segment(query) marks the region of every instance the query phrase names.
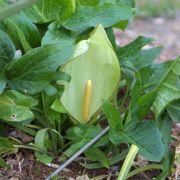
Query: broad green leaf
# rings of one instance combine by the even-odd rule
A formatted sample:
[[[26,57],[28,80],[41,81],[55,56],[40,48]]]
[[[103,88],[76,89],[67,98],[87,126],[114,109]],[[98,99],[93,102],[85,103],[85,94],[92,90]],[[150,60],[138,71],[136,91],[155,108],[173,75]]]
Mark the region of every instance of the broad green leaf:
[[[137,77],[138,78],[134,80],[131,86],[132,86],[130,94],[131,99],[128,107],[128,112],[126,120],[125,118],[125,122],[124,126],[127,126],[129,123],[138,122],[141,120],[143,120],[143,116],[141,117],[142,119],[140,119],[140,115],[139,112],[141,111],[138,104],[138,101],[141,96],[142,92],[142,84],[139,78]],[[147,106],[148,106],[148,104],[147,104],[146,103],[145,109],[146,107]],[[143,110],[147,111],[147,109],[145,110],[144,108]],[[141,104],[142,106],[144,105],[142,104]]]
[[[64,45],[55,43],[56,44],[51,44],[36,48],[30,51],[26,54],[21,57],[17,60],[12,61],[11,63],[6,69],[5,73],[7,77],[8,81],[8,85],[13,89],[19,90],[26,93],[33,94],[34,94],[46,89],[49,85],[49,83],[53,80],[54,76],[54,72],[59,68],[59,66],[66,62],[72,55],[73,51],[73,47],[65,44]]]
[[[82,140],[83,139],[87,141],[91,140],[94,137],[101,131],[101,128],[100,127],[88,124],[81,124],[83,125],[79,125],[68,129],[66,133],[67,133],[66,138],[74,142],[78,142]]]
[[[69,43],[72,44],[74,43],[74,39],[71,35],[70,32],[65,29],[59,27],[59,22],[52,22],[48,27],[48,29],[44,36],[42,40],[42,45],[53,43],[54,43],[58,42],[62,44],[67,43],[65,44]]]
[[[38,3],[25,11],[24,14],[30,18],[34,23],[38,23],[42,24],[43,23],[47,23],[56,20],[60,19],[61,21],[70,17],[75,10],[76,5],[75,4],[75,0],[43,0]]]
[[[59,100],[60,99],[56,99],[51,106],[51,110],[52,109],[57,112],[64,113],[66,113],[66,111],[63,106]]]
[[[167,110],[169,115],[172,120],[178,123],[180,122],[180,100],[178,100],[178,101],[171,104],[167,106]]]
[[[108,123],[110,127],[110,129],[117,130],[121,130],[123,127],[122,120],[120,114],[117,109],[114,108],[116,107],[111,106],[113,105],[106,101],[103,101],[102,110],[105,114],[108,120]]]
[[[141,49],[146,45],[152,42],[153,40],[154,39],[143,37],[144,36],[139,36],[139,37],[127,45],[124,46],[119,48],[119,49],[117,53],[120,63],[121,62],[131,61],[136,59],[139,54]]]
[[[48,130],[49,129],[42,129],[38,131],[35,137],[35,144],[37,147],[46,151],[47,149],[47,141],[49,141]],[[35,152],[36,158],[41,162],[46,163],[44,164],[50,163],[53,159],[53,158],[46,154],[38,153],[40,152]]]
[[[6,64],[10,63],[10,61],[14,58],[15,52],[15,47],[13,43],[9,37],[8,37],[6,33],[0,30],[0,75],[2,71]]]
[[[122,20],[127,20],[131,19],[133,15],[133,11],[132,8],[122,4],[104,4],[106,5],[101,5],[93,7],[89,6],[81,6],[77,7],[75,14],[70,18],[66,20],[63,24],[64,27],[70,30],[75,31],[83,31],[88,29],[92,27],[96,27],[98,24],[102,24],[105,28],[117,23],[121,21]]]
[[[139,150],[141,155],[143,156],[148,160],[153,161],[157,161],[157,162],[161,161],[162,158],[164,153],[164,147],[162,139],[162,136],[159,130],[154,122],[148,121],[150,122],[145,122],[139,123],[134,126],[135,125],[131,125],[127,127],[126,127],[124,135],[123,133],[124,138],[124,142],[128,142],[134,144],[138,146],[140,150]]]
[[[34,116],[30,108],[38,104],[37,100],[29,96],[24,95],[16,91],[12,90],[7,90],[9,91],[5,91],[1,96],[0,94],[0,110],[1,108],[0,115],[1,119],[8,121],[16,122],[23,121],[25,120],[34,118]]]
[[[153,161],[160,161],[162,158],[164,154],[164,145],[162,140],[162,136],[159,130],[154,122],[150,121],[144,121],[146,122],[136,123],[132,123],[127,126],[122,132],[120,131],[110,131],[109,137],[113,144],[127,143],[134,144],[138,146],[140,150],[140,154],[148,160]]]
[[[154,60],[158,57],[162,50],[162,47],[153,47],[155,48],[151,48],[147,50],[142,50],[139,55],[134,61],[135,62],[132,62],[134,67],[139,70],[140,69],[144,67],[146,67],[152,64],[153,64]]]
[[[102,4],[108,4],[106,3],[111,4],[116,4],[121,3],[129,6],[134,8],[135,6],[135,0],[99,0],[99,3]],[[120,21],[121,22],[115,24],[113,27],[119,28],[123,30],[128,26],[129,21],[127,20],[124,20]]]
[[[101,132],[101,128],[100,127],[88,124],[81,124],[81,125],[73,127],[68,129],[66,133],[66,138],[71,141],[71,145],[63,154],[60,158],[60,160],[64,160],[68,157],[72,156],[75,153],[82,147],[90,141]]]
[[[164,155],[162,162],[163,166],[162,173],[155,179],[160,180],[165,180],[167,176],[171,174],[173,166],[174,166],[174,156],[172,151],[171,153],[171,148],[169,148],[171,143],[171,137],[172,125],[172,121],[169,117],[165,116],[167,115],[166,113],[158,119],[160,129],[162,134],[164,145],[164,150],[165,148]]]
[[[139,70],[140,75],[143,86],[143,87],[146,93],[147,92],[153,90],[158,87],[158,86],[167,72],[170,67],[172,63],[173,62],[165,62],[167,63],[159,64],[154,64],[143,68]]]
[[[107,157],[105,153],[98,148],[92,147],[90,148],[86,151],[85,150],[85,154],[86,158],[92,161],[99,161],[103,166],[104,167],[108,168],[109,166],[109,162]]]
[[[30,50],[32,48],[34,48],[40,45],[41,38],[39,32],[37,28],[29,19],[22,15],[15,15],[9,18],[6,18],[3,22],[4,27],[4,31],[10,36],[16,46],[17,49],[22,49],[26,52]]]
[[[62,70],[71,76],[71,81],[66,86],[62,96],[61,101],[63,105],[69,114],[76,120],[84,124],[83,113],[83,104],[85,89],[85,85],[89,79],[92,81],[92,93],[91,102],[89,108],[89,116],[88,120],[99,110],[102,104],[101,99],[107,100],[112,96],[116,89],[118,85],[120,78],[120,67],[116,56],[102,26],[100,24],[93,32],[90,37],[89,40],[81,42],[83,46],[79,45],[80,46],[75,54],[79,54],[62,68]],[[81,51],[85,48],[85,52]]]
[[[180,70],[179,72],[180,66],[180,58],[176,59],[171,65],[163,78],[163,79],[159,85],[158,88],[157,96],[154,102],[154,111],[157,118],[160,114],[161,114],[168,104],[169,104],[173,101],[178,100],[180,97]]]
[[[154,101],[156,97],[157,92],[155,91],[151,91],[138,98],[138,114],[140,119],[143,119],[148,112],[150,112],[150,109],[153,104]]]
[[[64,153],[63,151],[63,155],[61,155],[59,159],[60,161],[64,161],[68,158],[72,156],[74,154],[86,144],[88,143],[85,141],[81,141],[76,143],[75,143],[70,146]]]
[[[53,161],[53,157],[50,156],[46,154],[41,154],[37,152],[35,154],[38,161],[42,163],[47,164],[51,163]]]
[[[46,149],[46,144],[45,143],[47,142],[45,142],[48,138],[48,132],[47,134],[48,130],[49,129],[42,129],[38,131],[35,138],[35,143],[39,148]]]
[[[50,131],[51,136],[52,134],[52,133],[56,135],[58,135],[58,137],[60,137],[60,133],[53,129],[51,129],[45,128],[47,129],[42,129],[38,131],[35,137],[35,147],[39,148],[42,152],[43,151],[45,152],[43,153],[36,151],[35,154],[36,158],[41,162],[46,164],[51,162],[53,159],[53,157],[49,155],[48,156],[47,150],[52,149],[52,138],[50,141],[49,137],[50,139],[48,131]]]
[[[120,62],[123,66],[134,69],[138,70],[142,68],[146,67],[153,64],[154,61],[159,55],[162,49],[162,47],[159,47],[151,48],[147,50],[141,50],[144,46],[152,42],[152,39],[139,36],[138,38],[129,44],[125,46],[121,47],[117,50],[117,54]]]

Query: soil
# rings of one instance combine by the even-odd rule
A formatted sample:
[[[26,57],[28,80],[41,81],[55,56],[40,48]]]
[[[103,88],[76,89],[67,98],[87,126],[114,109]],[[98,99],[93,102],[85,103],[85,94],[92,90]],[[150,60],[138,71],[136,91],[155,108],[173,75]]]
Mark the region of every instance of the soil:
[[[121,45],[127,44],[133,40],[140,35],[148,37],[152,37],[156,40],[152,44],[147,46],[147,48],[152,47],[157,45],[159,46],[163,45],[164,49],[159,58],[155,61],[159,63],[169,60],[174,60],[180,53],[180,32],[179,27],[180,21],[180,17],[176,17],[175,19],[167,19],[163,17],[153,19],[136,19],[130,25],[126,31],[115,30],[117,38],[117,43]],[[4,169],[0,168],[0,180],[42,180],[54,170],[56,165],[52,164],[51,167],[46,166],[36,162],[33,155],[31,151],[22,151],[15,155],[8,157],[7,161],[10,166],[10,169]],[[98,179],[111,179],[117,179],[113,176],[119,168],[119,166],[115,166],[109,169],[110,170],[104,169],[96,170],[92,171],[86,170],[81,167],[77,163],[73,162],[69,167],[65,169],[61,175],[62,179],[73,180],[89,180],[88,176],[90,177],[94,177],[102,175],[106,175],[107,176],[102,176]],[[139,175],[130,179],[135,180],[144,180],[148,179],[149,180],[156,176],[161,172],[154,170],[153,171],[149,171],[144,174]],[[179,137],[180,127],[178,124],[173,126],[173,133]]]

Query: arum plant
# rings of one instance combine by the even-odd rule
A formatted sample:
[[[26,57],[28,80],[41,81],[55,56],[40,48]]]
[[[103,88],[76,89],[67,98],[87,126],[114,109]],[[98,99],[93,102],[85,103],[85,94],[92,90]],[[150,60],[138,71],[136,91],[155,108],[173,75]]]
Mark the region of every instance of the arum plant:
[[[77,46],[76,51],[74,55],[75,57],[61,69],[63,71],[71,76],[71,81],[66,85],[65,89],[61,98],[61,102],[64,107],[71,117],[75,120],[80,123],[87,123],[97,115],[101,107],[102,103],[102,99],[108,100],[112,97],[118,86],[120,78],[120,68],[119,63],[117,57],[109,40],[108,39],[106,34],[102,25],[98,25],[95,30],[91,34],[89,40],[81,41]],[[76,158],[93,144],[106,133],[110,129],[107,127],[95,137],[88,143],[77,152],[59,168],[51,175],[47,179],[47,180],[58,174],[60,172]]]

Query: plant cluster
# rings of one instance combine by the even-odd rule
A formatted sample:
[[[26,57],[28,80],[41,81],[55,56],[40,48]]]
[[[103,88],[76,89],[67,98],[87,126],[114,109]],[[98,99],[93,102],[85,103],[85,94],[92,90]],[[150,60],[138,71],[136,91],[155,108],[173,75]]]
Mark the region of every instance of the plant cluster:
[[[147,160],[158,163],[149,165],[149,168],[159,168],[163,171],[157,179],[164,179],[171,173],[174,157],[174,149],[169,147],[172,141],[171,134],[172,124],[179,121],[180,113],[180,58],[161,64],[153,64],[163,47],[155,47],[148,49],[142,48],[152,43],[153,39],[140,36],[130,43],[124,46],[117,46],[113,28],[125,29],[135,14],[135,2],[130,0],[43,0],[36,4],[20,11],[13,15],[2,19],[0,23],[0,155],[0,166],[7,167],[6,162],[2,159],[8,154],[15,153],[21,148],[34,150],[37,160],[47,164],[58,158],[62,162],[71,156],[101,132],[104,127],[109,126],[110,131],[83,153],[88,163],[79,163],[84,167],[90,169],[109,167],[118,163],[126,158],[131,144],[136,147],[138,153]],[[9,137],[7,131],[11,126],[33,137],[33,142],[25,143],[20,139]],[[6,1],[0,0],[1,10],[5,11],[8,6]],[[129,172],[128,177],[132,176],[135,172]],[[138,172],[144,170],[140,167]]]

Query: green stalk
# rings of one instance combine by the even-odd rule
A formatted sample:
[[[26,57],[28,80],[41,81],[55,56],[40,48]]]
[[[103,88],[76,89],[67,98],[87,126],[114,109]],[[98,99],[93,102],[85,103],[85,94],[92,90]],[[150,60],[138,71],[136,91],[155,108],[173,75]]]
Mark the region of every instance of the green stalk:
[[[47,109],[48,108],[46,104],[45,93],[44,92],[40,93],[42,94],[42,100],[43,110],[45,118],[47,125],[46,123],[46,127],[49,127],[49,129],[53,129],[52,125],[51,127],[51,122],[49,121]],[[53,145],[54,150],[57,155],[58,149],[56,141],[56,136],[54,136],[54,135],[50,130],[50,135]]]
[[[162,165],[158,164],[149,164],[151,165],[147,165],[136,169],[128,173],[127,178],[129,178],[135,175],[143,172],[148,170],[155,169],[161,169],[164,167]]]
[[[48,152],[47,152],[42,149],[31,146],[25,145],[12,145],[16,148],[18,148],[27,149],[39,152],[44,154],[48,154]]]
[[[135,145],[133,145],[135,144],[131,145],[131,147],[125,160],[122,167],[117,180],[125,180],[127,177],[128,172],[133,162],[135,157],[139,150],[139,148]]]
[[[22,10],[27,7],[28,7],[33,4],[39,1],[40,0],[22,0],[20,1],[19,1],[13,4],[9,5],[8,6],[1,9],[0,12],[0,21],[1,21],[7,17],[8,17],[20,11],[21,10]]]
[[[36,135],[36,131],[31,128],[21,125],[17,123],[11,122],[6,121],[6,123],[24,132],[32,136],[35,136]]]

